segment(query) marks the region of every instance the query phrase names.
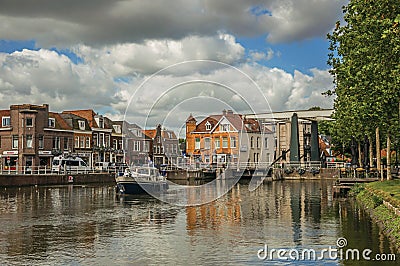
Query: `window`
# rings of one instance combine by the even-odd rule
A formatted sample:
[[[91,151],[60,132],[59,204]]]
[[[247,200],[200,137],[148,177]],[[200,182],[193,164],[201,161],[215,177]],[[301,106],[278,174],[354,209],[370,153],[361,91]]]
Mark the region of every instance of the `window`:
[[[85,121],[83,120],[78,120],[78,125],[80,130],[85,130]]]
[[[260,148],[260,139],[261,138],[257,137],[257,141],[256,144],[257,148]]]
[[[216,138],[215,141],[215,148],[218,149],[220,148],[220,138]]]
[[[161,143],[161,139],[159,135],[157,138],[157,143]]]
[[[79,148],[79,138],[77,135],[75,138],[75,146],[74,144],[75,148]]]
[[[210,156],[209,155],[205,155],[204,158],[204,162],[206,163],[210,163]]]
[[[39,149],[43,149],[44,143],[44,139],[43,135],[39,135],[38,140],[38,147]]]
[[[100,128],[104,128],[104,121],[102,117],[100,117],[99,120],[99,126]]]
[[[212,125],[211,124],[208,120],[206,124],[205,123],[206,129],[207,130],[211,130]]]
[[[93,134],[93,144],[94,146],[98,146],[98,135],[97,134]]]
[[[254,148],[254,139],[252,136],[250,139],[250,147],[253,148]]]
[[[33,143],[32,135],[26,135],[26,148],[30,148],[34,147],[31,145],[33,145],[32,141]]]
[[[104,133],[100,133],[99,136],[99,145],[100,147],[104,147]]]
[[[91,147],[90,142],[90,137],[86,137],[86,148],[90,148]]]
[[[29,117],[30,118],[26,118],[26,127],[32,127],[33,125],[33,118]]]
[[[210,138],[206,137],[208,138],[204,138],[204,148],[206,149],[210,149]]]
[[[119,140],[119,149],[122,150],[123,150],[123,141],[121,140]]]
[[[81,136],[79,139],[80,147],[81,148],[85,148],[85,137]]]
[[[53,140],[53,148],[59,150],[60,148],[60,137],[54,137]]]
[[[136,151],[140,151],[140,141],[134,141],[134,145],[133,150]]]
[[[69,143],[68,138],[69,137],[64,137],[63,146],[64,150],[68,150],[68,145],[69,147],[68,143],[69,145],[68,141]]]
[[[13,135],[12,138],[12,147],[13,149],[17,149],[18,147],[18,135]]]
[[[149,152],[150,150],[149,146],[150,148],[150,143],[146,141],[144,141],[143,144],[144,144],[143,149],[144,152]]]
[[[114,131],[119,134],[120,132],[121,134],[121,126],[119,125],[113,125]]]
[[[236,137],[230,137],[230,147],[232,148],[236,148]]]
[[[223,137],[222,142],[222,147],[224,148],[228,148],[228,138],[227,137]]]
[[[200,138],[195,138],[195,149],[200,149]]]
[[[110,135],[105,135],[105,145],[106,147],[110,147]]]
[[[221,124],[221,131],[228,132],[230,128],[229,125],[230,124]]]
[[[113,141],[113,149],[117,150],[117,141],[115,138]]]
[[[268,139],[266,136],[264,140],[264,146],[266,150],[268,147]]]
[[[49,118],[48,121],[48,126],[51,128],[55,128],[55,118]]]
[[[8,115],[7,117],[3,116],[2,119],[2,126],[5,127],[9,127],[10,125],[10,118]]]

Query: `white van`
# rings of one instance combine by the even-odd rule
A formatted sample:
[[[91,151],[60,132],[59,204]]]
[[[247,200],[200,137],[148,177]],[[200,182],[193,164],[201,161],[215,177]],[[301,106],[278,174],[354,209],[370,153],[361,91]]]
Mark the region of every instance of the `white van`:
[[[77,157],[69,157],[57,156],[59,157],[54,157],[52,165],[52,172],[63,173],[65,169],[66,174],[67,173],[81,173],[89,171],[90,169],[85,162],[81,158]]]

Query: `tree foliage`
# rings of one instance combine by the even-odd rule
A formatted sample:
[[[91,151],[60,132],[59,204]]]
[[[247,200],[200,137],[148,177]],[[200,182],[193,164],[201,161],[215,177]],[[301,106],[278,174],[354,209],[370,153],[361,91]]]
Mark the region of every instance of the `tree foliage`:
[[[350,0],[349,4],[343,7],[344,17],[344,26],[338,21],[332,33],[327,35],[330,42],[330,50],[328,64],[333,68],[329,71],[334,76],[335,90],[325,92],[329,95],[334,93],[336,97],[334,105],[335,131],[342,139],[347,140],[353,135],[360,139],[366,134],[373,137],[376,127],[380,127],[383,133],[393,133],[399,131],[400,67],[400,5],[398,0]]]

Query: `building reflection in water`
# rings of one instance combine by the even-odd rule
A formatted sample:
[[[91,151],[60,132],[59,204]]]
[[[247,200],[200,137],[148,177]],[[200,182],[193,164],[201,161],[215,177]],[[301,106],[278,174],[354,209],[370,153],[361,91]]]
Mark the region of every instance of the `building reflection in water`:
[[[252,226],[254,232],[244,232],[248,235],[254,234],[254,238],[262,238],[266,241],[276,242],[280,246],[292,247],[312,243],[317,244],[322,241],[326,241],[327,235],[332,241],[334,246],[338,233],[335,227],[321,226],[321,218],[337,226],[337,220],[333,202],[330,182],[312,182],[286,181],[284,182],[272,182],[261,185],[257,190],[250,192],[245,182],[238,183],[231,191],[224,196],[208,204],[192,207],[186,207],[187,229],[189,235],[196,236],[198,231],[205,228],[213,229],[216,233],[223,232],[226,227],[236,226],[239,233],[241,225]],[[291,228],[291,232],[286,229]],[[320,239],[323,235],[324,240]]]

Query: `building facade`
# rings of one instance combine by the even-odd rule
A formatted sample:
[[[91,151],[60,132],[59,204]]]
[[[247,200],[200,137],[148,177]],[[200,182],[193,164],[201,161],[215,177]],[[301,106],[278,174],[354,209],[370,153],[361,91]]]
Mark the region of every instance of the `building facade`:
[[[179,142],[174,132],[166,129],[162,129],[161,125],[158,125],[156,129],[144,130],[143,133],[151,140],[152,144],[152,149],[151,160],[156,167],[160,167],[162,165],[168,165],[173,166],[177,164],[180,156],[179,146]]]
[[[271,139],[269,140],[264,133],[272,134],[272,132],[263,129],[257,121],[239,114],[235,114],[230,110],[225,110],[219,115],[210,115],[198,123],[194,117],[190,115],[186,122],[186,154],[192,162],[215,163],[241,162],[250,163],[271,160],[267,156],[267,153],[270,158],[272,147],[270,147]],[[263,143],[267,140],[267,144]]]
[[[24,172],[41,169],[50,169],[53,157],[70,151],[72,147],[73,133],[72,129],[62,118],[58,113],[49,112],[49,106],[46,104],[42,105],[22,104],[20,105],[11,105],[9,110],[4,110],[0,112],[1,117],[0,140],[0,150],[1,156],[0,165],[3,170]]]
[[[125,160],[128,165],[140,165],[147,164],[151,162],[153,157],[153,147],[152,138],[143,133],[142,128],[135,124],[131,124],[125,121],[124,120],[123,128],[124,140]]]
[[[73,131],[73,141],[72,148],[70,149],[68,154],[73,156],[77,156],[81,158],[85,161],[87,165],[91,166],[92,165],[92,132],[88,122],[85,118],[69,113],[62,113],[61,116]]]

